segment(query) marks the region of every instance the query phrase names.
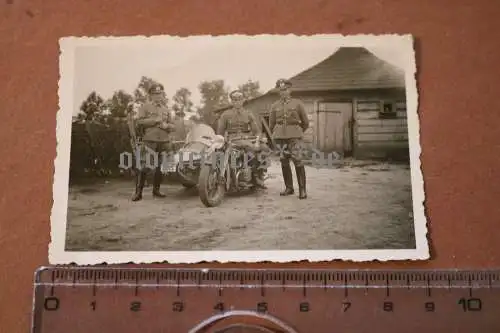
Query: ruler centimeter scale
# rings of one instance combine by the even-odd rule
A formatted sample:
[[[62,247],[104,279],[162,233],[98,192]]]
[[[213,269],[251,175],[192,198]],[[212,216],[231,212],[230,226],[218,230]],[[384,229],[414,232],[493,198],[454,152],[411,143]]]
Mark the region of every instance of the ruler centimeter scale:
[[[111,333],[154,332],[183,333],[280,332],[284,333],[399,332],[411,333],[416,332],[500,332],[500,270],[339,270],[289,269],[203,269],[42,267],[35,273],[32,333],[86,333],[90,332]]]

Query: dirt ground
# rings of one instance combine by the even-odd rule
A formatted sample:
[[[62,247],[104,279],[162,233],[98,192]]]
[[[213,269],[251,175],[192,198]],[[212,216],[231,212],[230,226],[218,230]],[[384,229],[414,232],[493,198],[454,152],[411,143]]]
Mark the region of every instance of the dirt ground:
[[[178,184],[162,184],[162,190],[168,197],[160,199],[152,198],[151,187],[145,188],[143,201],[130,202],[134,184],[130,181],[109,180],[90,185],[73,185],[69,193],[68,227],[66,237],[66,249],[70,251],[151,251],[190,250],[339,249],[408,249],[415,248],[410,179],[410,169],[408,165],[373,163],[357,163],[352,163],[336,169],[321,169],[306,167],[308,186],[308,200],[299,200],[297,196],[280,197],[279,192],[283,186],[279,163],[273,163],[268,172],[267,190],[236,197],[227,197],[220,207],[206,208],[199,199],[196,190],[187,190]]]

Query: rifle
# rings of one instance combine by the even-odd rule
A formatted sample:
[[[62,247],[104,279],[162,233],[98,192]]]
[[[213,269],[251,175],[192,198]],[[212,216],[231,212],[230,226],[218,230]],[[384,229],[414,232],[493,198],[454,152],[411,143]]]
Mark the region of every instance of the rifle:
[[[137,136],[137,130],[134,117],[133,115],[133,111],[132,109],[128,112],[127,117],[127,121],[130,137],[130,142],[132,150],[135,156],[135,154],[140,147],[140,143],[141,143]]]

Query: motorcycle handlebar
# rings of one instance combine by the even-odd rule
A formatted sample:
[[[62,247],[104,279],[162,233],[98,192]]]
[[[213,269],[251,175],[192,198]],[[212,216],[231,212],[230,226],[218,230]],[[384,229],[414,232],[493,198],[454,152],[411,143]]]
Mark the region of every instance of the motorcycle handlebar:
[[[241,136],[243,137],[238,137],[232,138],[229,140],[227,140],[231,142],[234,141],[243,140],[256,141],[258,138],[261,142],[262,141],[262,137],[256,136]]]

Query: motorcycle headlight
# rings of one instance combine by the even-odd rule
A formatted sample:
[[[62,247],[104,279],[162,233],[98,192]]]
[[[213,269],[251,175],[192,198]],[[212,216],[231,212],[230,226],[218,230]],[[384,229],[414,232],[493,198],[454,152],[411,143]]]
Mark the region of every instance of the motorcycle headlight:
[[[191,154],[192,158],[193,161],[197,161],[201,160],[202,156],[200,153],[193,153]]]
[[[183,162],[196,161],[201,159],[201,154],[199,153],[187,151],[183,151],[185,152],[182,152],[182,160]]]
[[[224,136],[220,135],[216,135],[214,139],[214,142],[218,142],[222,143],[226,141],[225,140]]]

